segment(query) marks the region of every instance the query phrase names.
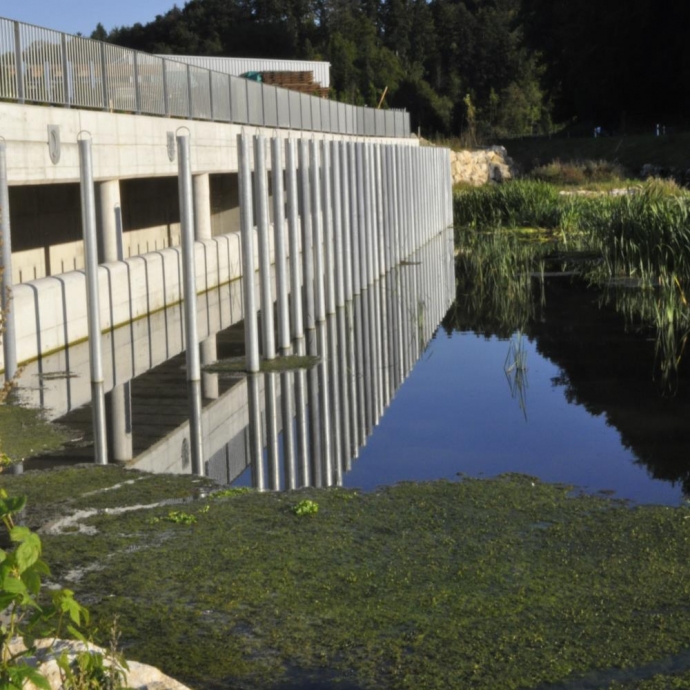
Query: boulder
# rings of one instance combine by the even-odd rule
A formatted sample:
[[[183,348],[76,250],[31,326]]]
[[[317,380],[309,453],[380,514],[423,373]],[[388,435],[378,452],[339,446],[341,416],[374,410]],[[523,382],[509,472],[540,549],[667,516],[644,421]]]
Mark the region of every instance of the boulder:
[[[88,648],[82,642],[44,639],[36,641],[36,652],[34,656],[24,657],[24,661],[39,670],[48,680],[53,690],[60,690],[62,686],[59,668],[55,659],[65,651],[71,659],[77,654],[84,651],[100,653],[107,657],[107,651],[95,645],[89,644]],[[133,661],[127,661],[128,670],[124,671],[126,680],[124,685],[135,690],[189,690],[189,688],[166,675],[154,667]],[[20,639],[10,643],[10,650],[13,655],[26,649]],[[24,690],[37,690],[33,682],[25,685]],[[106,658],[105,664],[110,666],[110,660]]]

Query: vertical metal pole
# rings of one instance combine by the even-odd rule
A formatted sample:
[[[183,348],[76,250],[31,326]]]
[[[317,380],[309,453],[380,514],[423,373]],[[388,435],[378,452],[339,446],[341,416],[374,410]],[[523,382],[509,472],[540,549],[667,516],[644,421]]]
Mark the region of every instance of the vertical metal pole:
[[[188,116],[190,119],[194,116],[193,109],[193,95],[191,75],[191,69],[188,63],[186,66],[187,87],[188,93]]]
[[[352,260],[352,295],[357,295],[361,293],[360,270],[359,264],[360,224],[361,215],[360,206],[363,202],[362,196],[363,192],[361,177],[360,144],[352,142],[348,143],[349,181],[350,202],[351,245],[348,249]]]
[[[288,139],[286,143],[286,168],[287,202],[289,243],[290,279],[290,296],[292,316],[292,338],[296,340],[303,338],[304,334],[302,310],[302,285],[300,261],[300,231],[297,169],[297,163],[294,140]]]
[[[101,42],[99,45],[100,49],[101,67],[101,80],[103,104],[103,108],[105,111],[109,110],[109,97],[107,73],[107,67],[105,51],[105,43]]]
[[[344,297],[345,302],[351,300],[353,293],[352,288],[351,235],[350,212],[350,197],[349,156],[350,143],[340,142],[338,144],[340,160],[340,168],[341,176],[338,184],[338,188],[341,198],[342,236],[341,250],[343,255],[343,265]]]
[[[86,293],[92,401],[92,417],[94,441],[94,460],[96,464],[107,465],[107,449],[105,403],[100,324],[96,222],[91,143],[89,139],[83,139],[78,142],[80,169],[80,188],[85,261]]]
[[[280,489],[279,454],[278,447],[278,439],[277,420],[278,416],[276,384],[276,373],[266,373],[264,377],[265,395],[265,413],[268,470],[268,483],[271,490],[276,491]]]
[[[335,275],[335,297],[336,307],[341,308],[345,303],[344,249],[343,238],[343,223],[341,197],[341,145],[333,140],[331,144],[333,170],[332,187],[333,205],[334,211],[333,215],[334,219],[333,229],[334,233]]]
[[[239,192],[242,246],[243,294],[246,366],[248,372],[255,373],[260,370],[258,331],[256,319],[255,273],[254,258],[254,242],[252,186],[249,153],[246,136],[240,133],[237,138],[238,146]]]
[[[275,359],[275,342],[273,308],[273,301],[271,285],[271,271],[269,237],[269,227],[270,223],[266,164],[266,150],[264,137],[260,135],[254,137],[254,172],[257,200],[257,223],[259,254],[260,286],[262,322],[262,333],[263,355],[265,359],[270,360]]]
[[[367,260],[366,256],[367,220],[365,192],[365,163],[364,159],[365,149],[365,144],[359,143],[356,145],[357,153],[357,243],[355,258],[356,265],[359,275],[357,279],[359,288],[358,293],[365,288],[367,284],[366,277],[366,270]]]
[[[331,387],[329,378],[330,370],[327,322],[321,321],[317,326],[318,352],[322,353],[324,360],[317,365],[318,377],[319,400],[320,456],[315,458],[316,464],[321,464],[323,485],[332,486],[332,456],[330,406],[330,391]]]
[[[293,425],[294,410],[293,399],[293,388],[292,381],[294,374],[288,371],[280,373],[281,393],[281,411],[283,446],[283,456],[284,472],[286,479],[286,489],[293,490],[297,488],[297,478],[295,448],[295,429]]]
[[[315,297],[314,292],[314,250],[312,232],[312,209],[310,183],[309,152],[307,140],[302,139],[299,143],[299,171],[301,199],[300,210],[302,225],[302,250],[304,297],[304,316],[306,329],[311,331],[315,326],[316,320],[314,310]]]
[[[169,91],[167,68],[168,61],[164,58],[162,60],[162,83],[163,89],[164,111],[165,116],[170,116]]]
[[[248,406],[248,418],[249,452],[253,487],[261,491],[265,490],[266,485],[263,461],[263,445],[260,402],[260,380],[261,374],[251,373],[246,378]]]
[[[63,100],[64,104],[67,108],[71,108],[72,97],[71,80],[69,76],[69,66],[67,54],[67,39],[66,34],[61,33],[61,42],[60,46],[63,90]]]
[[[322,163],[323,223],[324,232],[323,237],[324,267],[325,277],[325,292],[326,314],[335,314],[335,264],[333,235],[334,215],[333,211],[332,180],[333,172],[331,162],[331,154],[330,143],[322,139],[321,144]]]
[[[314,256],[315,307],[316,322],[323,322],[325,318],[324,256],[323,247],[323,217],[321,199],[321,170],[318,143],[311,139],[310,144],[312,204],[312,217]]]
[[[185,336],[187,376],[190,411],[190,452],[193,474],[203,475],[203,448],[201,426],[202,407],[200,358],[197,322],[197,300],[194,239],[195,235],[192,179],[189,136],[180,134],[177,138],[178,168],[178,191],[179,195],[184,296]]]
[[[342,418],[340,406],[340,383],[338,365],[337,338],[337,326],[335,314],[329,314],[327,321],[328,356],[329,364],[329,385],[325,396],[327,400],[327,410],[330,414],[332,443],[331,450],[331,476],[336,485],[342,486]]]
[[[1,259],[0,270],[1,274],[0,289],[0,308],[2,312],[4,332],[2,333],[5,381],[11,381],[17,374],[17,358],[15,317],[13,308],[11,291],[13,282],[11,251],[11,227],[7,167],[6,143],[3,139],[0,143],[0,233]]]
[[[306,371],[302,369],[295,370],[295,403],[296,413],[295,415],[298,462],[300,473],[300,486],[309,486],[310,482],[309,457],[309,449],[306,406],[307,406],[307,384]],[[306,350],[304,336],[295,343],[296,355],[304,356]]]
[[[349,364],[346,327],[346,307],[341,307],[336,312],[338,351],[339,355],[337,358],[340,395],[340,418],[335,421],[341,425],[342,431],[341,455],[342,459],[341,464],[344,472],[351,468],[351,446],[349,385],[348,376]]]
[[[138,59],[138,55],[137,51],[133,51],[133,73],[135,93],[135,109],[137,114],[141,114],[141,93],[139,79]]]
[[[274,233],[276,284],[278,319],[278,346],[282,354],[287,354],[290,348],[290,331],[288,293],[286,237],[285,228],[285,205],[281,141],[278,137],[274,137],[271,142],[272,166],[273,215]]]
[[[24,72],[23,51],[21,37],[21,27],[20,22],[16,21],[14,23],[14,40],[15,62],[15,71],[17,95],[17,99],[20,104],[25,103]]]

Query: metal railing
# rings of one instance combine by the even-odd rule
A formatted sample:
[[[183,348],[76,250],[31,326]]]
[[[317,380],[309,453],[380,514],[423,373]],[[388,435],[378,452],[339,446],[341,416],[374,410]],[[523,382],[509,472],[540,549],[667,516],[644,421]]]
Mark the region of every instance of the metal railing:
[[[42,103],[62,106],[185,118],[361,136],[406,137],[410,134],[410,114],[403,110],[383,110],[354,106],[271,86],[161,57],[0,17],[0,98],[25,103]]]

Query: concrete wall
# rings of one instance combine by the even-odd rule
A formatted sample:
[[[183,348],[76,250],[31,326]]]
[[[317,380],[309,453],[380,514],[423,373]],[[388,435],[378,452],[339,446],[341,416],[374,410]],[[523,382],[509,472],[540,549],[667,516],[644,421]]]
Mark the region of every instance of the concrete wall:
[[[18,354],[20,361],[30,361],[88,337],[85,292],[85,274],[81,271],[71,271],[58,276],[48,277],[15,286],[13,292]],[[180,248],[174,247],[117,262],[105,263],[99,267],[100,313],[102,330],[106,331],[181,301],[181,267]],[[199,290],[208,290],[241,277],[241,240],[238,232],[196,243],[196,268]],[[0,367],[2,367],[2,356],[0,352]]]
[[[78,136],[90,136],[93,142],[93,167],[96,180],[121,179],[143,177],[176,176],[178,162],[168,157],[168,133],[185,132],[190,136],[192,169],[194,173],[225,173],[237,171],[237,135],[244,130],[246,134],[262,133],[268,137],[275,135],[285,138],[301,134],[313,139],[342,140],[356,139],[347,135],[339,135],[190,120],[182,121],[160,117],[9,103],[0,103],[0,134],[7,142],[8,177],[10,185],[45,184],[79,181]],[[60,161],[55,164],[51,161],[48,143],[48,125],[58,126],[61,145]],[[394,143],[417,146],[416,138],[401,138],[367,137],[369,143]]]

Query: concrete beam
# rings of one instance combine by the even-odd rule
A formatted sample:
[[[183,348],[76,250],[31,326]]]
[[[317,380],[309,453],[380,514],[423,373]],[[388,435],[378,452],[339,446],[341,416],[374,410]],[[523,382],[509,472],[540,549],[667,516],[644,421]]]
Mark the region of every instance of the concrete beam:
[[[354,139],[348,136],[230,124],[46,106],[11,103],[0,103],[0,133],[6,140],[9,185],[79,182],[77,135],[85,130],[92,136],[94,177],[96,181],[115,179],[177,175],[177,162],[168,155],[168,133],[183,127],[190,131],[192,167],[195,173],[219,173],[237,171],[236,137],[243,129],[248,134],[278,135],[284,137],[300,135],[316,139]],[[58,163],[52,163],[48,143],[48,125],[59,126],[60,156]],[[371,138],[371,142],[417,145],[417,138]]]

